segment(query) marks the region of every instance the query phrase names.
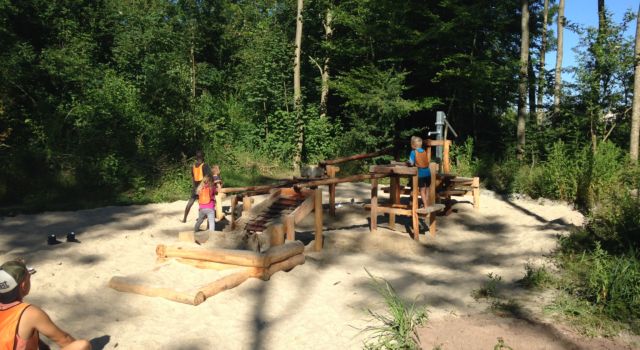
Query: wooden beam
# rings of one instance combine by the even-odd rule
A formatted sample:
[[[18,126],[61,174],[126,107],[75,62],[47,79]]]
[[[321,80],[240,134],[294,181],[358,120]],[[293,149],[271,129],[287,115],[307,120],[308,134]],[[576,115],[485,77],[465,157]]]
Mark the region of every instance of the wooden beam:
[[[399,187],[400,187],[399,176],[392,176],[390,179],[390,200],[391,204],[398,204],[400,199]],[[389,227],[391,230],[395,230],[395,212],[391,212],[389,215]]]
[[[473,178],[472,189],[474,202],[473,203],[474,209],[479,209],[479,202],[480,190],[479,177],[475,177]]]
[[[314,199],[315,229],[315,251],[321,251],[323,246],[323,218],[322,195],[322,191],[320,188],[316,188],[314,196],[313,194]]]
[[[331,160],[325,160],[320,162],[319,165],[322,166],[333,165],[350,161],[375,157],[386,154],[390,154],[394,149],[393,147],[389,147],[375,152],[370,153],[360,154],[335,159]]]
[[[360,174],[341,178],[338,177],[312,181],[298,183],[294,185],[294,188],[313,187],[349,182],[355,182],[377,178],[382,178],[388,176],[381,174]]]

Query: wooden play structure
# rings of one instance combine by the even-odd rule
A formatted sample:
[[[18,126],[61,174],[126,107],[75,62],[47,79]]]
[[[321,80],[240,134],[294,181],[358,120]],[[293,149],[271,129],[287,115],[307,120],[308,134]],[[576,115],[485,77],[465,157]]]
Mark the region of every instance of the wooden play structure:
[[[377,230],[377,219],[378,213],[389,214],[389,228],[395,230],[395,219],[396,215],[406,216],[411,217],[413,238],[419,240],[419,221],[420,217],[428,218],[429,226],[429,231],[431,236],[435,236],[436,230],[436,214],[446,207],[442,204],[435,204],[436,198],[435,194],[436,188],[436,176],[431,176],[430,193],[428,207],[419,209],[418,176],[416,167],[411,167],[401,164],[396,164],[371,166],[369,171],[373,174],[381,174],[390,177],[390,197],[388,202],[384,203],[378,201],[378,180],[374,178],[371,182],[371,204],[367,206],[370,210],[371,223],[370,224],[372,233]],[[401,196],[402,192],[400,184],[400,178],[407,177],[411,179],[412,187],[410,194],[410,204],[401,204]],[[436,174],[437,165],[431,162],[430,167],[432,174]]]

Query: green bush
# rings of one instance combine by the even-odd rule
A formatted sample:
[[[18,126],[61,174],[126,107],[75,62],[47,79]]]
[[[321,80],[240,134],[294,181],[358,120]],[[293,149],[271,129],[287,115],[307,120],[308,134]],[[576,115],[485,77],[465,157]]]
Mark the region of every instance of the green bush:
[[[561,285],[571,294],[587,301],[603,314],[612,319],[630,324],[636,332],[640,331],[638,320],[640,319],[640,263],[634,251],[619,255],[611,255],[601,248],[600,244],[596,243],[595,249],[577,256],[573,255],[567,255],[563,257],[563,266],[565,271]]]

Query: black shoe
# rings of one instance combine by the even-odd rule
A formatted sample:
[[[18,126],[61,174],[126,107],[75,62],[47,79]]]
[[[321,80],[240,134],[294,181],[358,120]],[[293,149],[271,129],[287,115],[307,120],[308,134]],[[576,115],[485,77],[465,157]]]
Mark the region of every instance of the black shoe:
[[[54,245],[62,243],[63,242],[58,241],[56,235],[54,234],[49,234],[47,238],[47,241],[48,245]]]

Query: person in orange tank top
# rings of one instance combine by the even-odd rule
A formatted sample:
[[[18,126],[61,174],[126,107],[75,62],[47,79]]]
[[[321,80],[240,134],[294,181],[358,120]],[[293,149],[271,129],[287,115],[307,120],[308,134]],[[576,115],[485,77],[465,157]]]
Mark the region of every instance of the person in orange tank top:
[[[0,350],[38,350],[40,341],[38,334],[42,334],[54,342],[63,350],[91,350],[91,344],[85,340],[77,340],[57,326],[43,310],[36,306],[24,302],[23,298],[29,294],[31,286],[30,279],[30,273],[24,263],[20,261],[10,261],[3,264],[0,268],[0,330]]]
[[[186,223],[187,218],[191,208],[198,197],[197,193],[197,189],[203,178],[206,174],[211,174],[211,170],[209,166],[204,162],[204,152],[199,149],[196,153],[196,161],[191,169],[192,189],[191,195],[185,208],[184,215],[182,222]]]

